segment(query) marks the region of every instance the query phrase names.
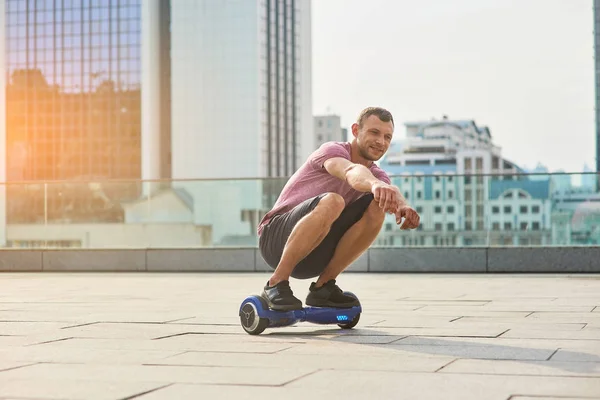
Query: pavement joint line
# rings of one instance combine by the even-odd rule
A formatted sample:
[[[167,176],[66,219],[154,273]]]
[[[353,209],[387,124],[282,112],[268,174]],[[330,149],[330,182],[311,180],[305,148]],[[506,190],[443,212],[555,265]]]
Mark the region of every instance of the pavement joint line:
[[[503,335],[511,330],[512,329],[507,329],[496,336],[493,338],[499,338]]]
[[[100,323],[98,322],[92,322],[90,323],[86,323],[74,325],[63,327],[59,329],[67,329],[80,327],[92,325]]]
[[[171,384],[163,385],[161,386],[153,389],[129,396],[121,399],[119,400],[129,400],[141,397],[147,394],[149,394],[155,392],[173,385],[173,383],[169,383]]]
[[[588,325],[588,323],[583,323],[583,325],[581,329],[579,330],[584,330]]]
[[[191,334],[203,334],[205,333],[197,332],[184,332],[180,333],[174,334],[158,337],[150,339],[153,340],[160,340],[174,337],[183,336]]]
[[[561,375],[535,374],[529,373],[502,373],[480,372],[443,372],[448,375],[466,376],[470,375],[477,376],[502,376],[521,377],[525,376],[529,377],[550,378],[565,378],[587,380],[595,379],[600,377],[600,373],[593,375],[567,375],[569,374]],[[503,359],[474,359],[476,360],[499,361],[526,362],[534,362],[531,360],[525,360]],[[554,398],[556,397],[552,397],[544,396],[543,399]],[[562,397],[571,399],[572,397]],[[560,399],[561,397],[557,397],[555,398]],[[413,373],[411,372],[405,372],[408,373]],[[575,398],[580,398],[576,396]]]
[[[397,342],[407,338],[411,336],[404,336],[402,337],[401,337],[392,341],[392,342],[386,344],[388,345],[395,344]]]
[[[531,312],[524,317],[525,318],[526,318],[530,316],[536,312]]]
[[[15,367],[8,368],[4,369],[0,369],[0,373],[3,372],[14,370],[27,367],[36,365],[41,364],[36,362],[37,363],[32,363]]]
[[[321,369],[317,369],[313,371],[302,375],[298,377],[292,379],[279,385],[278,386],[282,387],[286,385],[297,381],[312,375],[317,373],[321,371]]]
[[[179,321],[187,320],[195,318],[194,316],[190,317],[182,318],[166,321],[162,322],[165,324],[172,323]]]
[[[463,318],[463,316],[459,316],[461,317],[458,317],[449,321],[449,322],[453,322],[458,320],[462,318]]]
[[[46,341],[26,345],[23,347],[28,347],[46,344],[63,341],[74,339],[74,337],[66,337],[68,338],[64,338]]]
[[[448,366],[457,361],[461,359],[462,358],[456,358],[445,364],[433,372],[435,373],[439,372]]]
[[[546,361],[550,361],[553,356],[561,349],[559,348],[557,348],[546,360]]]

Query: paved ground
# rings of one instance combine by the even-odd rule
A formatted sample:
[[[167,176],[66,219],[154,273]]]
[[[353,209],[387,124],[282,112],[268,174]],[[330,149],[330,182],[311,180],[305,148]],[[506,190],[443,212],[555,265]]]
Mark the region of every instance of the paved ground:
[[[568,275],[371,275],[347,273],[339,279],[340,286],[359,295],[364,308],[360,324],[352,331],[343,331],[334,326],[321,326],[304,323],[294,327],[267,330],[260,336],[248,336],[239,325],[238,308],[245,295],[257,293],[268,277],[262,274],[0,274],[0,399],[215,399],[219,398],[254,399],[265,398],[303,399],[317,395],[340,399],[483,399],[499,400],[580,399],[600,398],[600,276]],[[304,300],[309,282],[292,280],[292,289]]]

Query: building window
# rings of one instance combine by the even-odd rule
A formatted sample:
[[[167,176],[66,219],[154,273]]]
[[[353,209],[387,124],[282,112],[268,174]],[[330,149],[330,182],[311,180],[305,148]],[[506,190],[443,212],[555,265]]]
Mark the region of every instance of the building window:
[[[437,206],[434,208],[434,212],[437,214],[440,214],[442,212],[442,208],[441,206]]]
[[[525,214],[528,212],[528,207],[526,206],[520,206],[520,213]]]
[[[421,206],[417,206],[416,209],[417,213],[422,214],[423,210],[423,208]]]
[[[448,192],[448,199],[453,199],[453,192],[454,191],[450,190]]]
[[[472,168],[472,162],[471,158],[465,158],[465,171],[470,171]]]
[[[495,214],[499,214],[500,210],[499,206],[493,206],[492,209],[492,213]]]
[[[511,191],[509,192],[507,192],[504,196],[504,198],[508,199],[513,198],[513,192]]]
[[[512,224],[509,222],[505,222],[504,225],[504,230],[511,230],[512,228]]]
[[[421,191],[417,191],[417,199],[421,199],[422,198],[422,194]]]
[[[443,227],[442,229],[442,224],[440,223],[435,223],[435,228],[433,228],[437,231],[442,231]]]
[[[480,172],[483,170],[483,159],[481,157],[477,157],[476,160],[476,169],[479,173]]]
[[[536,205],[532,206],[532,213],[534,214],[538,214],[540,211],[540,207]]]
[[[498,222],[493,222],[492,226],[492,230],[499,231],[500,229],[500,223]]]
[[[137,181],[141,176],[141,0],[113,1],[109,9],[108,2],[92,1],[42,1],[6,0],[6,45],[6,104],[6,142],[8,159],[7,180],[36,181],[95,179],[105,181],[113,179]],[[14,217],[21,222],[35,219],[45,211],[49,218],[65,219],[73,222],[118,222],[123,220],[122,202],[139,198],[139,184],[112,185],[109,190],[103,183],[103,188],[94,191],[85,185],[79,185],[75,195],[66,195],[59,185],[54,185],[43,201],[23,192],[22,188],[7,188],[8,223]],[[28,155],[21,160],[11,156],[19,153],[22,148]]]
[[[512,210],[511,206],[504,206],[504,212],[505,214],[509,214],[513,211]]]
[[[435,197],[436,199],[440,199],[440,191],[436,191],[435,193]]]
[[[532,225],[532,230],[536,230],[534,231],[540,230],[540,223],[538,222],[533,222]]]
[[[527,230],[528,224],[527,222],[521,222],[520,225],[520,229],[523,230]]]
[[[455,224],[453,223],[448,223],[447,226],[447,230],[450,231],[454,231],[455,229]]]
[[[447,213],[452,214],[455,212],[455,207],[453,206],[448,206],[447,209]]]

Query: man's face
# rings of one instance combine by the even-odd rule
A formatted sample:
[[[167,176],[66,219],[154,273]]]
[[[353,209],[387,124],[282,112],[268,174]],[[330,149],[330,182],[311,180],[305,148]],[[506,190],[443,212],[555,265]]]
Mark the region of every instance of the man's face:
[[[376,115],[372,115],[364,120],[362,128],[357,125],[359,124],[354,124],[352,128],[354,135],[357,139],[358,148],[361,156],[370,161],[377,161],[386,153],[390,146],[393,135],[394,127],[391,121],[389,122],[383,122]]]

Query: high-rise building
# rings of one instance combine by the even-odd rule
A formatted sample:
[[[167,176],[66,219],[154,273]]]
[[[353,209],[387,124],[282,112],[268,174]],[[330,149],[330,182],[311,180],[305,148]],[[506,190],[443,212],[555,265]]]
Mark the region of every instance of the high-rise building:
[[[596,97],[595,101],[596,121],[596,172],[600,172],[600,0],[594,0],[594,33],[595,55],[595,93]],[[600,191],[600,180],[597,180],[597,190]]]
[[[309,0],[178,0],[171,3],[172,172],[174,178],[263,177],[290,176],[313,149],[311,91],[311,49],[310,26],[311,9]]]
[[[137,180],[141,178],[141,0],[91,2],[65,1],[0,0],[3,51],[0,63],[5,81],[2,92],[6,114],[0,116],[0,123],[6,134],[0,139],[0,155],[3,161],[3,180],[9,183],[6,194],[8,223],[49,222],[61,220],[74,222],[93,219],[109,222],[122,220],[122,211],[118,201],[134,198],[140,194],[136,183],[114,185],[111,189],[81,182],[120,179]],[[35,182],[62,181],[44,186],[35,184],[15,184],[22,181]]]
[[[141,68],[140,45],[141,35],[140,0],[103,2],[4,0],[6,51],[6,127],[7,181],[38,180],[140,178],[140,74]]]
[[[339,141],[343,142],[347,141],[347,130],[341,127],[341,118],[337,115],[325,115],[321,116],[315,116],[314,121],[315,149],[319,148],[323,144],[330,141]]]

